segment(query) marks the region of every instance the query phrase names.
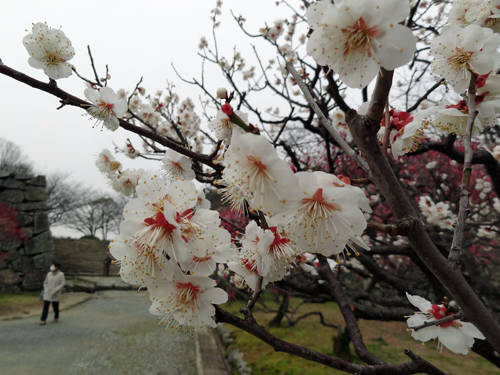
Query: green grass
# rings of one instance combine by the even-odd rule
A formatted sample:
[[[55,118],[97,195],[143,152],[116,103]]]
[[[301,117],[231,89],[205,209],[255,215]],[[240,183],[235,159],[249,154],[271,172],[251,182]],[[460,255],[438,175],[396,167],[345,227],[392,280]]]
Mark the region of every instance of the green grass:
[[[499,369],[481,357],[472,352],[465,356],[449,352],[445,349],[442,354],[437,351],[437,343],[429,343],[424,346],[419,342],[414,340],[406,330],[406,323],[400,322],[384,322],[360,320],[359,324],[367,348],[380,358],[391,364],[395,364],[409,361],[408,357],[404,355],[403,350],[409,349],[448,373],[456,375],[482,374],[489,375],[500,375]],[[232,326],[226,325],[233,333],[236,341],[234,345],[244,353],[244,359],[253,369],[252,375],[298,375],[309,374],[320,375],[343,374],[343,373],[319,364],[288,354],[275,352],[273,348],[249,334]],[[281,327],[273,328],[268,327],[268,322],[276,315],[259,309],[257,304],[254,310],[254,316],[259,324],[265,327],[272,334],[286,341],[307,347],[328,355],[333,355],[333,336],[337,334],[335,329],[327,327],[321,325],[317,316],[311,316],[302,320],[293,327],[289,327],[284,319]],[[321,311],[327,321],[333,324],[344,324],[340,311],[334,302],[324,304],[307,304],[300,307],[296,316],[312,311]],[[231,302],[221,306],[227,310],[241,317],[239,310],[244,304],[239,302]],[[278,306],[274,301],[273,295],[264,295],[267,307],[277,310]],[[362,363],[355,355],[351,343],[352,362],[360,364]],[[290,304],[291,308],[300,303],[300,299],[291,299]]]
[[[15,306],[15,305],[29,303],[38,301],[40,293],[38,292],[25,292],[27,293],[11,294],[0,294],[0,307],[4,307]]]

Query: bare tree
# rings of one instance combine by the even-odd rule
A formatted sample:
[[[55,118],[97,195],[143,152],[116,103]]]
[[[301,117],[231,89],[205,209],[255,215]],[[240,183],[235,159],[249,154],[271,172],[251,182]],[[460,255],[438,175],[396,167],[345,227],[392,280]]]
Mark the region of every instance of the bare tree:
[[[73,203],[71,209],[63,214],[59,221],[60,225],[76,230],[85,235],[92,236],[97,236],[98,232],[101,231],[102,237],[105,241],[109,233],[117,230],[121,219],[121,213],[124,204],[107,195],[88,189],[80,192],[80,198],[79,202]]]
[[[33,164],[28,155],[26,155],[20,147],[14,143],[4,138],[0,138],[0,170],[9,172],[13,173],[34,174],[34,168]]]
[[[82,183],[77,181],[67,181],[71,173],[61,172],[55,172],[47,175],[47,203],[49,219],[51,225],[60,225],[65,215],[76,207],[81,203],[81,197],[84,195],[86,188],[82,186]]]

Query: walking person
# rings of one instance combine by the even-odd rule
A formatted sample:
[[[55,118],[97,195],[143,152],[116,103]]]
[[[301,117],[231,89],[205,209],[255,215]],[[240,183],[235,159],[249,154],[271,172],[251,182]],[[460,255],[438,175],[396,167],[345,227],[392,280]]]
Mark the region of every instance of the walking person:
[[[112,261],[111,253],[108,251],[103,261],[104,269],[104,276],[107,277],[109,276],[110,268]]]
[[[64,285],[65,285],[65,280],[64,273],[60,269],[60,264],[55,262],[50,266],[50,271],[47,275],[44,282],[44,293],[43,298],[44,302],[43,311],[41,319],[40,325],[45,325],[49,310],[50,303],[52,303],[53,309],[55,314],[54,317],[54,322],[57,322],[59,318],[59,303]]]

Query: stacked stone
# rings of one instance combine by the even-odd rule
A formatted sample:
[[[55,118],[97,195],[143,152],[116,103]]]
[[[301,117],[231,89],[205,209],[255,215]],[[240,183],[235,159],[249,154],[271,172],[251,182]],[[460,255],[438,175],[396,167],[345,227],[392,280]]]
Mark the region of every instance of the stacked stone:
[[[47,197],[45,176],[37,176],[21,174],[13,174],[0,170],[0,201],[15,209],[17,213],[17,219],[23,236],[11,236],[5,241],[0,236],[0,293],[9,293],[19,290],[37,290],[41,289],[46,274],[55,257],[55,248],[51,233],[47,212]]]

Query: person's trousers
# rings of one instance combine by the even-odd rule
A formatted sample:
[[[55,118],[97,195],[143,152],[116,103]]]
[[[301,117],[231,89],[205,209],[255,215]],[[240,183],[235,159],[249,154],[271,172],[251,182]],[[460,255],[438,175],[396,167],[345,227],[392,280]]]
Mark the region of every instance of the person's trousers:
[[[42,314],[41,321],[46,321],[48,314],[51,301],[44,301],[43,311]],[[52,303],[53,309],[55,314],[54,319],[58,319],[59,317],[59,301],[52,301]]]

